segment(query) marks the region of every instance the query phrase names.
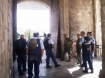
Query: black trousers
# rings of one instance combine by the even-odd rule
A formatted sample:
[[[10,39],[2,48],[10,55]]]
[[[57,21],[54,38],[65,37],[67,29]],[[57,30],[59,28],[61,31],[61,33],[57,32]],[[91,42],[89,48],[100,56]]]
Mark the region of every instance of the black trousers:
[[[34,66],[34,71],[35,77],[39,77],[39,71],[40,73],[39,68],[41,60],[41,58],[40,56],[37,60],[35,57],[36,56],[28,56],[28,74],[29,76],[33,76],[33,72],[32,74],[33,70],[33,64]]]
[[[49,66],[50,62],[50,58],[51,58],[53,62],[55,65],[55,66],[58,65],[58,64],[54,55],[52,50],[46,50],[46,57],[47,55],[46,60],[46,67]]]
[[[87,61],[88,62],[90,69],[93,70],[93,65],[92,52],[90,50],[88,53],[87,51],[84,55],[84,61],[85,71],[88,71],[87,65]]]
[[[26,54],[24,53],[20,54],[18,54],[18,60],[17,58],[18,66],[18,71],[20,75],[23,71],[26,71]]]
[[[71,49],[66,50],[65,48],[62,54],[62,59],[64,59],[66,51],[68,53],[69,59],[70,61],[71,57]]]

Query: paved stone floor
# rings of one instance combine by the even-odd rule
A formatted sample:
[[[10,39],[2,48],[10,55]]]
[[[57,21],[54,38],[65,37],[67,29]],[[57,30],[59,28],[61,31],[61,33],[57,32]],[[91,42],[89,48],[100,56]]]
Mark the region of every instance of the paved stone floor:
[[[45,64],[46,64],[45,61],[45,57],[44,55],[42,62],[40,66],[40,78],[100,78],[98,77],[99,73],[100,69],[101,71],[102,64],[100,60],[96,59],[94,59],[94,73],[92,74],[90,73],[86,74],[82,73],[83,69],[84,68],[80,68],[79,65],[75,64],[77,63],[77,60],[74,58],[72,58],[71,62],[62,61],[62,62],[58,60],[60,59],[57,59],[58,63],[61,64],[61,67],[55,68],[53,63],[51,61],[51,64],[52,68],[50,69],[46,69]],[[14,66],[14,71],[15,77],[14,78],[27,78],[28,74],[27,76],[27,71],[26,74],[20,77],[18,75],[17,67],[17,63],[15,61]]]

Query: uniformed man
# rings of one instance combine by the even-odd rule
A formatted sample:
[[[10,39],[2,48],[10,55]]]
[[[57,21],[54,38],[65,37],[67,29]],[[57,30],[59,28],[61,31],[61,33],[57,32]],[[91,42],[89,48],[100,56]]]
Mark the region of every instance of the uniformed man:
[[[51,36],[53,35],[49,34],[48,33],[46,41],[44,42],[46,53],[46,57],[47,55],[46,60],[46,68],[51,68],[50,63],[49,64],[50,61],[50,57],[55,65],[55,67],[59,67],[61,65],[59,64],[58,64],[54,55],[53,51],[54,47],[54,43],[51,38],[53,37]]]
[[[66,61],[69,62],[71,61],[71,51],[73,44],[73,40],[70,39],[68,34],[65,34],[64,46],[64,50],[62,54],[63,54],[61,60],[59,61],[63,61],[64,59],[65,54],[67,51],[69,58],[70,59]]]
[[[34,40],[38,41],[37,42],[37,47],[32,49],[30,48],[32,47],[28,47],[32,45],[30,45],[31,43],[30,44],[31,40],[31,38],[29,41],[26,47],[26,52],[28,55],[28,76],[29,74],[28,78],[32,78],[33,74],[32,68],[33,70],[33,63],[34,65],[34,71],[35,75],[34,78],[39,78],[39,68],[42,56],[43,56],[44,52],[44,47],[43,42],[39,37],[39,33],[34,33],[33,36],[34,37],[33,40],[34,38],[33,43],[36,42]],[[34,48],[34,43],[33,46]]]
[[[93,67],[92,54],[93,51],[94,53],[94,49],[92,52],[91,47],[94,46],[95,46],[95,42],[92,38],[91,40],[91,32],[87,32],[87,36],[83,38],[82,39],[80,43],[82,47],[83,51],[84,55],[83,53],[84,60],[84,64],[85,70],[82,72],[87,73],[88,73],[87,62],[88,60],[89,68],[91,69],[91,73],[93,73],[94,72]]]

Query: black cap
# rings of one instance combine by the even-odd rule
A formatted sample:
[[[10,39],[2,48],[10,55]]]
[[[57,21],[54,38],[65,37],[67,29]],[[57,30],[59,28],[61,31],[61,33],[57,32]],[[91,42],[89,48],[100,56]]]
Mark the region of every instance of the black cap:
[[[47,33],[47,37],[50,37],[51,36],[50,32],[48,35]]]
[[[35,33],[33,33],[34,38],[35,37],[38,37],[39,35],[39,33],[37,32]]]

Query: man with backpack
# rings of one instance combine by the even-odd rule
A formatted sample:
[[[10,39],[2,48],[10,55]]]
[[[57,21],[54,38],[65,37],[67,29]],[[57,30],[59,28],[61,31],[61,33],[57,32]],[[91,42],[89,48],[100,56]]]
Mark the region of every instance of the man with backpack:
[[[64,47],[64,49],[62,57],[60,61],[63,61],[64,59],[65,54],[67,51],[69,58],[70,59],[66,61],[69,62],[71,61],[71,51],[73,44],[73,40],[70,39],[68,34],[65,34]]]
[[[54,56],[53,50],[52,49],[54,48],[54,44],[51,38],[52,37],[51,34],[48,34],[47,37],[48,37],[44,42],[44,44],[46,52],[46,57],[47,55],[46,60],[46,68],[51,68],[50,64],[49,66],[50,58],[51,58],[55,65],[55,67],[59,67],[60,66],[57,62]]]
[[[87,36],[81,39],[80,44],[82,47],[83,51],[84,55],[83,53],[84,60],[84,64],[85,70],[82,72],[87,73],[88,73],[87,62],[88,60],[89,68],[91,69],[91,73],[93,73],[94,72],[93,67],[92,54],[92,50],[91,49],[92,43],[94,47],[95,41],[91,39],[91,35],[90,32],[87,32]]]
[[[17,63],[18,61],[18,69],[19,75],[23,75],[26,70],[26,52],[25,54],[26,50],[26,47],[25,49],[26,45],[26,40],[24,39],[24,35],[22,35],[21,34],[20,39],[16,40],[14,44],[15,51],[17,56],[18,56]]]
[[[39,33],[33,33],[33,37],[35,38],[31,38],[28,43],[26,47],[26,52],[28,55],[28,76],[29,74],[28,78],[32,78],[33,76],[33,72],[32,74],[33,70],[32,72],[33,68],[33,64],[34,66],[34,74],[35,74],[34,78],[39,78],[39,68],[42,56],[43,56],[44,51],[44,47],[43,42],[39,37]]]

